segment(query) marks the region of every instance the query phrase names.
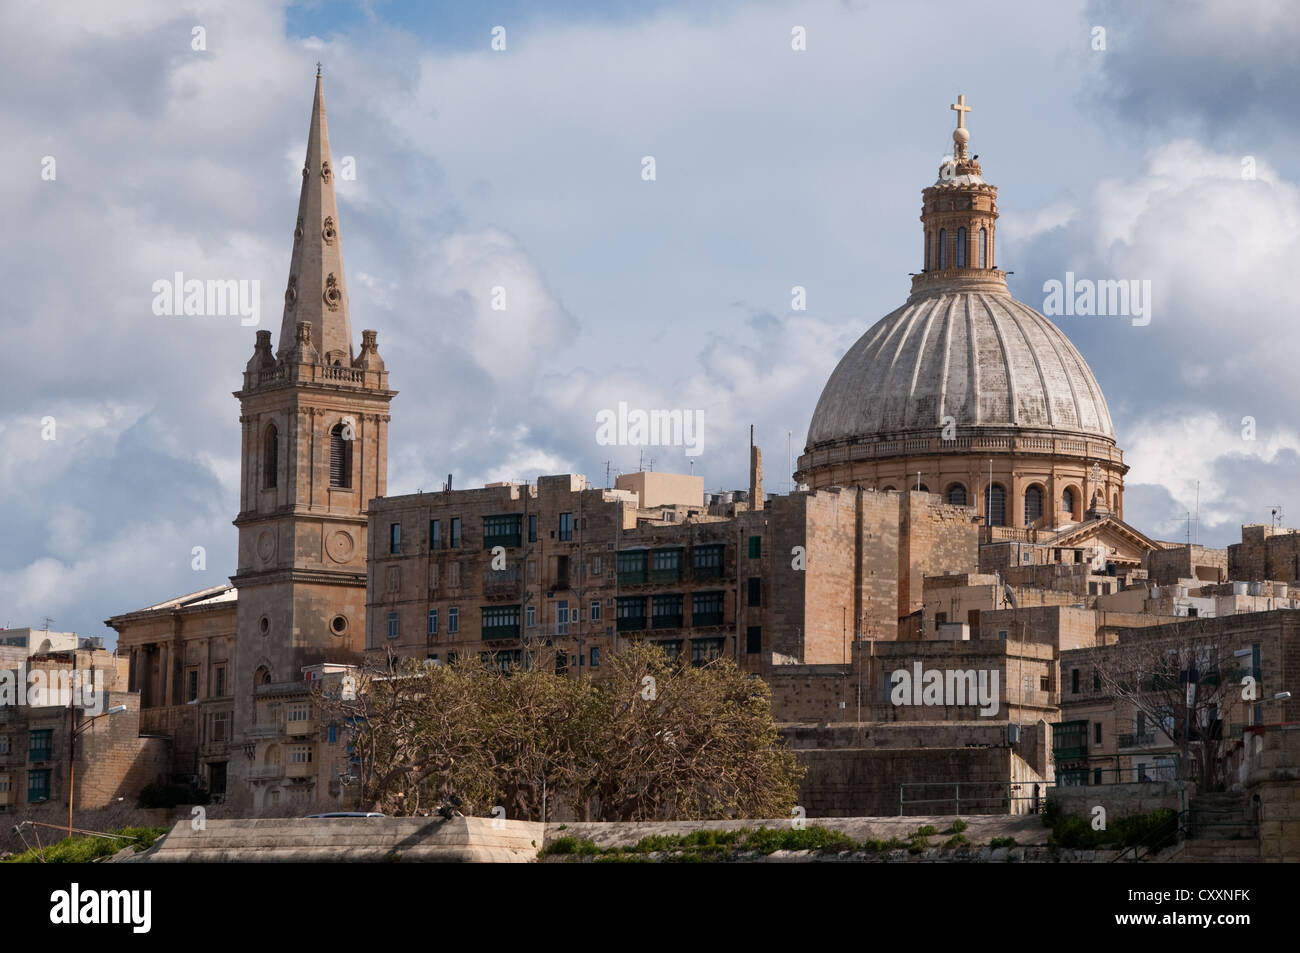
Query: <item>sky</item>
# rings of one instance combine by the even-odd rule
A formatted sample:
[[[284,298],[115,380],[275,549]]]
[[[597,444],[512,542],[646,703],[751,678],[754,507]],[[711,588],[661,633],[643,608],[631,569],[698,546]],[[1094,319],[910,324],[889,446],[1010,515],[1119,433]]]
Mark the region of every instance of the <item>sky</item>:
[[[1281,505],[1284,525],[1300,525],[1300,440],[1297,309],[1290,282],[1300,251],[1300,152],[1292,96],[1300,51],[1300,23],[1281,2],[984,2],[836,2],[453,3],[116,0],[111,4],[11,0],[0,8],[0,276],[0,328],[9,358],[0,400],[0,623],[108,636],[105,618],[225,581],[235,568],[240,426],[235,398],[256,332],[239,318],[155,315],[153,283],[174,276],[259,281],[262,327],[278,334],[317,61],[322,62],[333,159],[353,158],[355,179],[336,178],[353,332],[373,327],[390,374],[389,496],[439,487],[449,472],[458,488],[577,471],[602,486],[607,473],[636,471],[641,448],[598,445],[595,414],[619,406],[703,411],[703,453],[648,447],[654,469],[700,474],[709,490],[746,485],[749,425],[764,449],[767,490],[788,491],[787,451],[801,452],[812,410],[831,370],[858,336],[904,302],[920,262],[920,196],[950,149],[955,95],[966,95],[972,150],[999,191],[998,258],[1015,296],[1042,311],[1045,282],[1066,277],[1151,281],[1151,323],[1120,317],[1053,317],[1084,355],[1105,392],[1127,464],[1125,520],[1154,538],[1182,540],[1199,505],[1199,542],[1223,547]],[[508,289],[507,309],[493,310],[492,288]],[[806,288],[807,309],[792,309],[792,287]]]

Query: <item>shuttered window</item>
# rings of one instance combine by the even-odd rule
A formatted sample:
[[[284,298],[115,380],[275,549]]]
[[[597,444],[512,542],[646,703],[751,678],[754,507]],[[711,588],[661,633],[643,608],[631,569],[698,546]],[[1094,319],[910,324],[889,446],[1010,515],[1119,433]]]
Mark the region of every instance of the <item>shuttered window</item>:
[[[351,488],[352,454],[352,443],[344,435],[344,425],[340,423],[333,428],[330,437],[330,486],[345,488]]]
[[[277,487],[278,461],[278,431],[273,423],[267,429],[264,436],[263,459],[263,486],[268,489]]]

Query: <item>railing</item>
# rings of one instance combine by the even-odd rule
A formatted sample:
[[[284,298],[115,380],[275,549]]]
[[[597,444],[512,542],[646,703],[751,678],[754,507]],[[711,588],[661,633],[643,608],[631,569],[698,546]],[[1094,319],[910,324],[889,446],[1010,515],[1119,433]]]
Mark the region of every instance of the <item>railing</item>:
[[[305,681],[300,680],[294,681],[273,683],[255,686],[255,694],[259,696],[274,695],[309,694],[310,690]]]
[[[988,782],[912,782],[899,785],[899,816],[907,816],[910,808],[913,815],[948,814],[947,807],[952,807],[952,814],[965,814],[1020,815],[1041,813],[1054,786],[1045,782]],[[927,796],[935,793],[951,791],[951,795]],[[942,805],[938,809],[931,805]]]
[[[289,736],[299,736],[313,734],[318,728],[315,718],[309,718],[307,719],[289,719],[286,723],[285,734]]]
[[[1118,736],[1118,747],[1122,749],[1125,748],[1139,748],[1150,747],[1155,744],[1155,733],[1133,733],[1131,734],[1122,734]]]
[[[1115,463],[1122,462],[1122,452],[1111,444],[1074,439],[1039,436],[989,436],[979,437],[961,436],[947,441],[937,434],[933,436],[914,436],[898,439],[863,443],[815,451],[800,458],[799,465],[801,469],[873,458],[957,450],[994,450],[1041,454],[1078,455]]]
[[[257,723],[250,726],[247,733],[249,738],[258,739],[275,737],[285,734],[285,726],[283,722],[278,721],[267,723]]]
[[[273,765],[260,765],[251,767],[248,772],[247,776],[249,780],[265,780],[283,777],[285,773],[282,765],[277,764]]]

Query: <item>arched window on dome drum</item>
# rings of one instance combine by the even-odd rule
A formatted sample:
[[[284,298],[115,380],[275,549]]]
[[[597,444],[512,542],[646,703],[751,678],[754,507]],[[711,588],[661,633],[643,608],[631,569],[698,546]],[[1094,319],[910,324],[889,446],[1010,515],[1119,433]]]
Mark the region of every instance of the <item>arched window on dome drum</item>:
[[[966,489],[962,484],[956,483],[948,487],[946,497],[948,504],[963,506],[967,505],[967,496]]]
[[[966,230],[964,227],[959,227],[957,231],[956,250],[956,259],[955,263],[957,267],[965,267],[967,263]]]
[[[330,434],[330,486],[349,489],[351,485],[352,459],[352,441],[345,437],[344,425],[340,423],[333,428]]]
[[[996,526],[1006,526],[1006,489],[999,484],[993,484],[986,496],[986,512],[989,525]]]
[[[942,269],[946,267],[946,230],[940,228],[938,240],[938,268]]]
[[[1025,493],[1025,522],[1027,526],[1035,524],[1042,517],[1043,501],[1042,489],[1037,486],[1030,486]]]
[[[276,425],[272,424],[265,430],[263,449],[263,488],[273,488],[277,487],[278,461],[278,433]]]
[[[1075,501],[1074,493],[1072,489],[1068,488],[1062,492],[1062,498],[1061,511],[1072,516],[1074,511]]]
[[[928,231],[925,236],[924,270],[929,271],[931,267],[931,248],[932,236]]]
[[[978,267],[982,269],[987,268],[987,229],[981,228],[979,234]]]

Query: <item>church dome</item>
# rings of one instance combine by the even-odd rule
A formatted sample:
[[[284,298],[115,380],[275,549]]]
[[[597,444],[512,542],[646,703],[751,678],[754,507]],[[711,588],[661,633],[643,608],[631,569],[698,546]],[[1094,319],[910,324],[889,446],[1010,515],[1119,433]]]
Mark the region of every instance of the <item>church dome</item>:
[[[1114,440],[1112,423],[1102,391],[1084,359],[1065,335],[1047,318],[1007,294],[984,290],[967,292],[947,291],[918,295],[870,328],[848,351],[829,378],[812,417],[806,446],[810,450],[922,432],[929,435],[950,423],[961,433],[980,428],[1064,431]]]

